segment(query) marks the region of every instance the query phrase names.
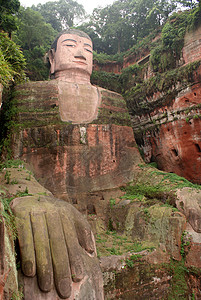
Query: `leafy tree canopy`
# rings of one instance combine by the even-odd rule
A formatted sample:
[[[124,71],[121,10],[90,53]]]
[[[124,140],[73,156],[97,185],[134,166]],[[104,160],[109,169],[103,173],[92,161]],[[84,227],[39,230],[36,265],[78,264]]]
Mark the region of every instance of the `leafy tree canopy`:
[[[25,67],[25,60],[21,51],[17,45],[10,39],[6,33],[1,32],[0,35],[0,83],[2,83],[4,87],[8,87],[10,83],[15,82],[19,82],[25,79],[25,75],[24,71]]]
[[[18,28],[15,34],[15,39],[17,43],[21,46],[22,50],[27,62],[27,73],[30,79],[35,80],[43,80],[48,78],[49,71],[47,67],[44,63],[44,57],[46,53],[50,47],[52,42],[57,34],[50,24],[46,23],[44,19],[40,13],[29,8],[25,9],[26,8],[21,7],[18,13]]]
[[[15,13],[19,10],[20,4],[19,0],[0,0],[0,29],[5,31],[6,32],[10,33],[14,30],[16,29],[16,20]]]
[[[114,54],[121,51],[122,52],[127,50],[158,27],[164,24],[171,13],[183,7],[191,8],[197,5],[198,1],[194,0],[182,0],[178,1],[174,0],[117,0],[111,5],[109,5],[102,9],[94,9],[89,22],[85,23],[78,27],[82,30],[86,31],[94,41],[95,50],[98,52],[105,52],[108,54]]]
[[[58,0],[60,1],[48,2],[44,4],[39,4],[36,6],[32,5],[32,9],[41,13],[47,23],[51,24],[51,25],[55,30],[59,32],[63,29],[65,29],[74,25],[75,20],[84,17],[85,13],[84,7],[80,4],[73,0]]]

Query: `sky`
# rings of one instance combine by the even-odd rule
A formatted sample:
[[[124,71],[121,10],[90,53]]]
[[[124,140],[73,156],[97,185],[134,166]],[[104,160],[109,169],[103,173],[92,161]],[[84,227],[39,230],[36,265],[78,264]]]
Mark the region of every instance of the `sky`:
[[[115,1],[113,0],[77,0],[78,3],[83,5],[85,10],[88,14],[91,14],[94,8],[101,7],[103,8],[104,7],[108,5],[113,3]],[[49,1],[56,1],[54,0],[20,0],[21,5],[25,7],[29,7],[33,5],[36,5],[40,3],[43,4]]]

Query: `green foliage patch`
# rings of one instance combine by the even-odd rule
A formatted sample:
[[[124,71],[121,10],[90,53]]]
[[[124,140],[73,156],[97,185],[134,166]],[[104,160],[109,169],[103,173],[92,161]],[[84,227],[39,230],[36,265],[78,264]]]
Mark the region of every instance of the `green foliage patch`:
[[[172,277],[170,291],[168,295],[168,299],[171,300],[175,299],[176,300],[183,299],[187,299],[188,289],[188,287],[186,279],[186,275],[189,271],[188,270],[185,266],[185,264],[184,260],[178,261],[172,259],[168,267],[170,269]]]
[[[10,202],[16,197],[8,197],[2,193],[1,194],[0,201],[2,204],[4,209],[0,210],[0,222],[2,222],[2,217],[5,221],[6,227],[8,228],[9,232],[13,239],[14,241],[17,237],[17,232],[15,220],[15,216],[14,216],[10,207]]]
[[[0,82],[4,87],[8,87],[12,82],[18,83],[24,81],[26,76],[24,70],[26,65],[24,57],[21,50],[19,48],[8,36],[6,33],[0,32]]]
[[[160,185],[167,186],[168,189],[174,189],[187,187],[194,188],[200,190],[201,190],[201,185],[194,184],[189,181],[183,177],[180,176],[174,173],[168,173],[161,171],[157,170],[153,170],[151,173],[151,175],[162,175],[162,179],[161,180]],[[169,188],[167,184],[167,183],[171,183],[172,184]]]
[[[123,63],[124,53],[116,53],[115,55],[104,53],[105,52],[97,53],[95,50],[93,53],[93,60],[98,63],[101,64],[107,64],[108,62],[112,62]]]
[[[131,258],[126,259],[126,263],[127,267],[132,268],[134,267],[136,261],[138,261],[141,257],[142,259],[142,255],[138,254],[134,254],[129,257]]]
[[[119,80],[119,75],[114,73],[110,73],[103,71],[93,71],[91,77],[91,83],[95,85],[97,85],[106,89],[108,89],[117,92],[121,92],[121,86]]]
[[[140,252],[144,250],[148,250],[152,251],[153,247],[144,246],[141,242],[134,241],[129,237],[125,235],[119,235],[116,231],[112,231],[108,230],[107,232],[104,232],[96,235],[96,240],[98,252],[100,256],[119,255],[121,255],[128,252],[132,252],[135,253],[136,257],[140,258],[140,254],[136,254],[136,252]],[[134,259],[134,255],[132,259],[133,261]]]

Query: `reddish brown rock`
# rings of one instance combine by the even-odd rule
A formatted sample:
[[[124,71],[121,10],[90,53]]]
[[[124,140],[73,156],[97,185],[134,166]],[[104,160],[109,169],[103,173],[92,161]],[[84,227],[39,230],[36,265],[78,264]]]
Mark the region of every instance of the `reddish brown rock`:
[[[198,269],[200,269],[201,267],[201,233],[195,232],[189,223],[186,229],[186,235],[184,238],[184,242],[186,246],[184,247],[185,253],[185,263],[187,267],[194,267]]]
[[[192,32],[187,32],[185,36],[185,40],[183,50],[183,55],[184,61],[186,64],[194,61],[197,60],[201,59],[201,42],[200,38],[201,32],[201,27],[198,27],[197,30],[191,31]]]
[[[199,134],[201,129],[201,123],[199,119],[193,119],[189,121],[189,123],[184,120],[180,120],[171,122],[167,124],[162,125],[159,131],[155,135],[151,136],[150,140],[152,147],[152,157],[157,163],[159,168],[168,172],[173,172],[195,183],[201,183],[200,175],[201,167],[201,142]]]
[[[29,163],[32,167],[36,176],[42,184],[57,196],[67,200],[70,198],[74,203],[77,203],[77,195],[90,192],[114,188],[132,180],[133,176],[133,169],[134,165],[140,163],[141,159],[138,151],[130,124],[130,120],[124,100],[119,94],[100,89],[102,101],[99,110],[98,118],[93,121],[93,124],[86,124],[74,125],[60,120],[58,106],[58,89],[56,80],[49,82],[45,82],[29,83],[18,87],[16,99],[19,104],[19,121],[21,129],[15,134],[13,147],[16,158],[20,158]]]
[[[177,208],[184,214],[195,232],[200,233],[201,233],[201,194],[200,190],[189,188],[185,187],[187,188],[179,189],[176,192],[177,197],[176,204]]]
[[[99,63],[95,60],[94,59],[93,66],[93,70],[96,71],[102,71],[109,72],[113,73],[118,74],[120,73],[122,68],[122,64],[114,61],[110,61],[105,64],[105,63],[103,64]]]
[[[18,285],[16,267],[15,262],[15,258],[14,243],[11,228],[6,227],[6,222],[4,216],[6,216],[6,211],[5,213],[4,208],[1,202],[0,203],[0,300],[8,300],[15,296],[17,297],[18,295]]]
[[[187,83],[182,81],[175,85],[169,88],[168,92],[155,92],[152,97],[147,98],[148,103],[151,103],[150,112],[141,113],[139,116],[136,115],[132,117],[134,131],[136,135],[136,140],[143,150],[146,162],[156,161],[160,169],[169,172],[173,172],[195,183],[201,184],[201,138],[200,134],[201,128],[201,66],[191,73],[191,82]],[[194,43],[200,47],[199,41],[197,40],[200,29],[195,34],[195,37],[192,32],[188,34],[185,41],[186,45]],[[185,45],[184,49],[184,58],[186,63],[194,61],[198,57],[188,52],[189,58],[187,58],[187,49]],[[197,53],[201,53],[200,49],[196,49]]]

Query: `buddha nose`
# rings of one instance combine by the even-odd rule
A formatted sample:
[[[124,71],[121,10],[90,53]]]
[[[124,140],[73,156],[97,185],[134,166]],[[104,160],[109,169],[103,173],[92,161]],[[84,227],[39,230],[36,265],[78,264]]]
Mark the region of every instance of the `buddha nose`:
[[[75,58],[78,58],[86,60],[86,57],[84,55],[82,50],[80,49],[79,48],[75,54]]]

